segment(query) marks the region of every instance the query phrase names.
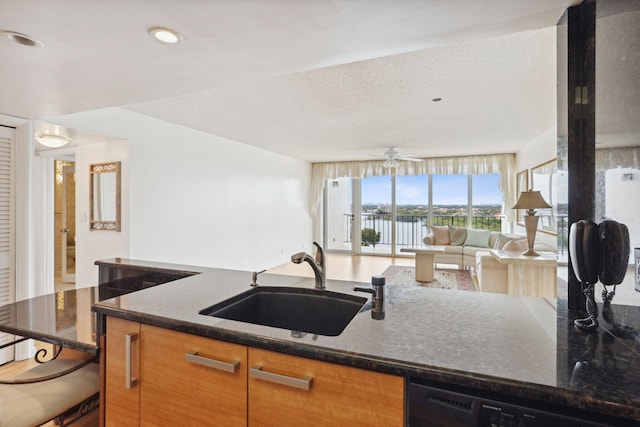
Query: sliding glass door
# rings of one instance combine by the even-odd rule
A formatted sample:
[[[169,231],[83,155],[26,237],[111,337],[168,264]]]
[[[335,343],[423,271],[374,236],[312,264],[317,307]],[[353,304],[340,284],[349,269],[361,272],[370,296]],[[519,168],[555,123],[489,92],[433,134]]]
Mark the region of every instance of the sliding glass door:
[[[352,199],[353,193],[352,182],[352,178],[338,178],[325,181],[324,228],[325,232],[324,241],[324,247],[326,250],[342,252],[353,252],[353,240],[352,236],[353,232],[353,221],[354,217]]]
[[[414,248],[422,246],[424,237],[429,233],[428,222],[429,214],[429,176],[425,175],[417,176],[401,176],[395,177],[395,194],[396,204],[395,227],[396,233],[395,248],[394,252],[398,252],[402,248]]]
[[[360,180],[361,188],[361,198],[360,200],[362,209],[360,219],[361,253],[366,254],[381,254],[388,255],[392,254],[392,247],[394,239],[393,224],[394,209],[394,204],[392,192],[393,180],[392,176],[364,178]]]

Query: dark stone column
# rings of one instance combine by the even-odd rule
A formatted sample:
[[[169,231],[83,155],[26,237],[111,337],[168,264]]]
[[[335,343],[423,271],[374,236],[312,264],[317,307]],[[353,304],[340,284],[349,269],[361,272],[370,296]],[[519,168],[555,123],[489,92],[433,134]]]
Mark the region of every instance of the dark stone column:
[[[587,1],[568,10],[568,63],[567,106],[568,110],[567,149],[568,183],[568,219],[569,225],[581,219],[595,220],[595,98],[595,1]],[[576,278],[569,259],[568,292],[568,309],[585,311],[585,300],[580,284]]]

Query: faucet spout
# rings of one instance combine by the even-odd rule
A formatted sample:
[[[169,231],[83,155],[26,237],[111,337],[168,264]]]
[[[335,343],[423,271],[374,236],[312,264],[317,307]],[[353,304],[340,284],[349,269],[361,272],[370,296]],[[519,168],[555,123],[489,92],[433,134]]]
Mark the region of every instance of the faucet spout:
[[[300,264],[303,262],[308,262],[314,272],[315,278],[315,288],[321,290],[326,289],[325,261],[324,252],[320,245],[316,242],[312,242],[317,247],[315,259],[310,255],[304,252],[299,252],[291,256],[291,261],[296,264]]]

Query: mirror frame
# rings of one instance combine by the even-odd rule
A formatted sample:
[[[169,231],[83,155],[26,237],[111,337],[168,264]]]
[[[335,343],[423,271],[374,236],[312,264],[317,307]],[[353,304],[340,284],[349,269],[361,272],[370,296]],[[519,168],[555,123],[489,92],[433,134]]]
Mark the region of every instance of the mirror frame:
[[[98,163],[90,164],[90,221],[89,226],[90,230],[103,230],[121,232],[121,161],[114,161],[114,162]],[[94,177],[96,174],[109,173],[114,171],[116,175],[116,201],[116,217],[115,221],[105,221],[95,220],[94,203]]]
[[[549,209],[537,209],[537,215],[542,218],[538,223],[538,231],[544,233],[552,235],[557,235],[557,221],[556,214],[558,206],[558,196],[555,190],[557,182],[558,172],[557,161],[557,157],[548,161],[533,167],[530,170],[530,185],[532,190],[540,191],[546,202],[553,207]],[[548,177],[547,182],[537,182],[534,178],[535,175]]]
[[[528,168],[516,173],[516,197],[519,197],[521,192],[529,190],[529,185],[528,178],[529,172]],[[524,226],[524,213],[522,209],[516,209],[516,223],[519,225]]]

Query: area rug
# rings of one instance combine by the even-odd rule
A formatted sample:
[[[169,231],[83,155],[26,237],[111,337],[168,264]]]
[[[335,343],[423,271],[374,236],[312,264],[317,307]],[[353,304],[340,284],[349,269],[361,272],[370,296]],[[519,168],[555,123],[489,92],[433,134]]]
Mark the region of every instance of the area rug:
[[[390,265],[382,274],[386,279],[386,284],[393,285],[412,285],[432,288],[451,289],[455,289],[469,291],[477,291],[469,271],[465,270],[447,269],[434,269],[434,282],[419,282],[415,280],[415,267],[405,266],[398,266]]]

